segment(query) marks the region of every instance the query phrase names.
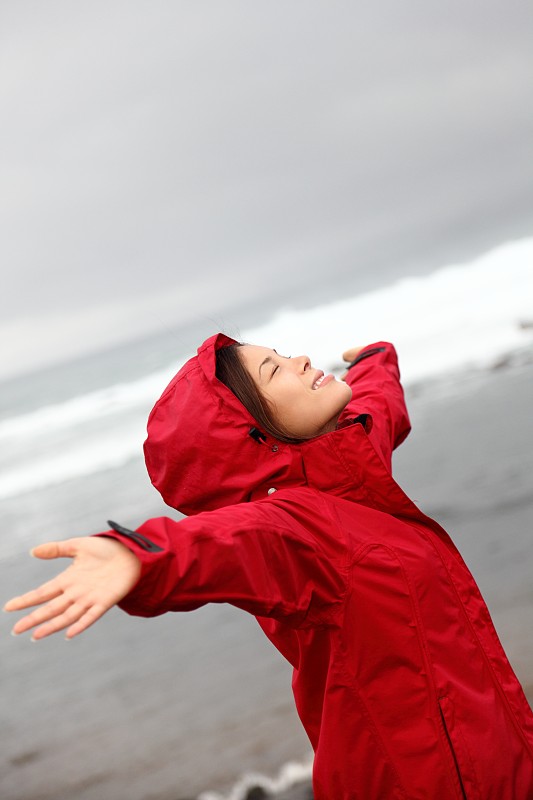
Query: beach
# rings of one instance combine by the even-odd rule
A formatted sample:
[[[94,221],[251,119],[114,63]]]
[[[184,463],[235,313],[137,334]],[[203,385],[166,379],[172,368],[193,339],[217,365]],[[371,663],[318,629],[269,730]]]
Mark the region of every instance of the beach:
[[[278,800],[309,799],[309,782],[279,775],[286,763],[309,764],[310,750],[292,703],[289,666],[265,639],[252,617],[224,605],[148,620],[129,618],[116,609],[81,638],[67,643],[60,637],[35,644],[26,637],[14,640],[7,635],[13,616],[4,617],[0,645],[4,694],[0,791],[3,800],[101,800],[192,800],[196,798],[267,798],[266,787],[278,785]],[[419,506],[449,531],[481,588],[507,654],[531,702],[533,698],[533,614],[531,524],[533,516],[533,426],[531,420],[533,373],[531,354],[523,353],[490,370],[473,370],[410,386],[407,396],[414,430],[395,455],[394,469],[397,480]],[[53,565],[39,563],[20,553],[3,560],[3,595],[8,598],[53,574]],[[131,513],[151,516],[161,511],[154,497],[142,490]],[[120,482],[141,483],[141,468],[137,463],[121,470]],[[89,482],[86,503],[96,487]],[[27,503],[39,503],[38,491]],[[99,512],[97,497],[91,513]]]
[[[59,566],[28,557],[35,544],[107,531],[109,518],[134,529],[151,517],[181,517],[165,505],[150,481],[142,458],[147,416],[169,380],[206,338],[219,331],[241,341],[271,347],[284,356],[308,354],[313,367],[340,377],[343,350],[385,340],[395,344],[414,430],[394,455],[394,476],[419,507],[446,527],[480,585],[505,648],[531,703],[533,696],[533,480],[533,208],[531,7],[517,4],[406,4],[286,3],[279,6],[241,3],[59,3],[4,6],[2,106],[3,228],[0,259],[6,266],[0,301],[0,579],[4,601],[55,576]],[[8,635],[19,614],[0,615],[0,800],[311,800],[312,751],[293,704],[290,666],[268,641],[253,616],[224,604],[142,620],[113,609],[81,636],[67,643],[61,634],[36,643]]]

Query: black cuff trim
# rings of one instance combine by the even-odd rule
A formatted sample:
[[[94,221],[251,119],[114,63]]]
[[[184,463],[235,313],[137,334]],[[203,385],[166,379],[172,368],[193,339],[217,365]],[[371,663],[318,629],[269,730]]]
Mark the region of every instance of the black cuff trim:
[[[384,347],[375,347],[377,348],[372,348],[361,353],[350,363],[347,369],[351,368],[361,361],[368,357],[372,356],[378,353],[385,351],[387,349]]]
[[[107,522],[111,529],[135,542],[139,547],[148,552],[163,552],[163,548],[157,545],[147,538],[138,532],[130,530],[119,524],[109,519]]]

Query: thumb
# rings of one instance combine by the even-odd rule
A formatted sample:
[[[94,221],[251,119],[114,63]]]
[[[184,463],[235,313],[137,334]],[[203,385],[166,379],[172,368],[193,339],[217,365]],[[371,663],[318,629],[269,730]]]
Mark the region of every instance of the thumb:
[[[75,539],[65,540],[66,541],[44,543],[35,547],[30,551],[30,555],[42,559],[53,559],[63,557],[73,557],[77,554],[76,541]]]
[[[342,356],[343,360],[347,362],[350,362],[354,360],[360,351],[364,349],[364,346],[356,346],[345,351]]]

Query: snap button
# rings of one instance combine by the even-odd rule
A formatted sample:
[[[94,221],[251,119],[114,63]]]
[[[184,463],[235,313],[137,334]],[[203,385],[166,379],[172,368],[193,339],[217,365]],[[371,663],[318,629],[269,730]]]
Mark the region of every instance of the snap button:
[[[272,487],[268,489],[267,494],[270,495],[276,492],[276,489],[273,487]]]
[[[278,452],[279,448],[277,445],[273,445],[271,449],[273,453],[274,452]]]

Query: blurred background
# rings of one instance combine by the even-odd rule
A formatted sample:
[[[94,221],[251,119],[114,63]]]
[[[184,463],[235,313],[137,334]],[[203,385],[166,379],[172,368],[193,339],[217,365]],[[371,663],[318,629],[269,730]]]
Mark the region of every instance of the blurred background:
[[[281,3],[95,0],[91,3],[3,3],[0,12],[0,260],[3,280],[0,295],[0,569],[6,599],[54,573],[54,565],[31,562],[26,550],[38,541],[97,532],[111,517],[134,527],[151,515],[171,514],[150,486],[140,457],[147,413],[170,377],[203,339],[218,330],[289,353],[308,352],[319,367],[338,370],[343,349],[386,337],[398,345],[414,431],[396,458],[397,477],[423,509],[447,525],[482,587],[507,652],[531,698],[533,681],[531,568],[533,281],[533,8],[527,2],[391,2],[370,5],[296,0]],[[309,772],[309,748],[291,703],[289,670],[250,617],[223,606],[145,622],[113,612],[77,641],[9,639],[10,618],[3,621],[1,643],[2,703],[0,795],[7,800],[58,798],[160,800],[243,796],[253,781],[285,790]],[[252,772],[279,778],[270,784],[241,776]]]

